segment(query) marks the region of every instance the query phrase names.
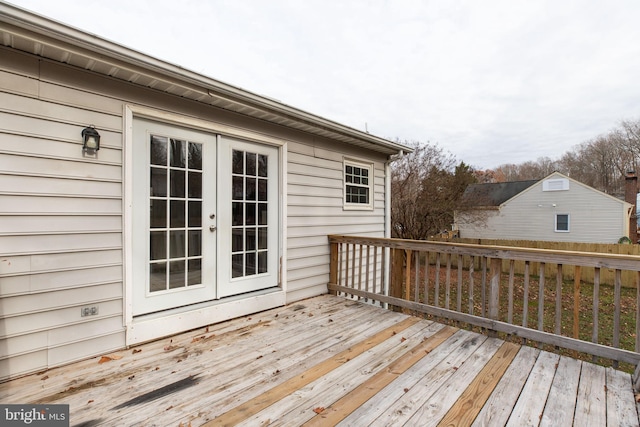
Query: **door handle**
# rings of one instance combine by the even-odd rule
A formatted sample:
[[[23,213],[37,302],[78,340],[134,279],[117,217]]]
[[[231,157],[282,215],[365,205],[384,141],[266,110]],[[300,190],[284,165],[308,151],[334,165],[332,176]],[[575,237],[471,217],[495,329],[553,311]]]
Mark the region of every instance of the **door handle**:
[[[209,227],[209,229],[211,232],[215,232],[217,228],[216,227],[212,225],[212,226]]]

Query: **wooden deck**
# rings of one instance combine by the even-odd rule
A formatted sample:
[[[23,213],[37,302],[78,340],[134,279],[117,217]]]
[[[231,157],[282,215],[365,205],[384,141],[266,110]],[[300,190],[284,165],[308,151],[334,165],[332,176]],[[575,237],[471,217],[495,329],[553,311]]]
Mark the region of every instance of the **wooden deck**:
[[[639,419],[629,374],[478,334],[337,297],[327,295],[151,343],[0,384],[0,403],[69,403],[72,425],[155,425],[159,426],[236,425],[381,425],[453,425],[638,426]]]

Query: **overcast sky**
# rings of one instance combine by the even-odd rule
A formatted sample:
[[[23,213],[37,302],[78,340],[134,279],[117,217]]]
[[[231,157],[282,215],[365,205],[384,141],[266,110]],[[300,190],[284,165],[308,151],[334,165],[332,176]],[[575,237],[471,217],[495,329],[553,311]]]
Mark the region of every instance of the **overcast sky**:
[[[12,3],[144,53],[312,113],[385,138],[435,143],[465,162],[479,168],[492,168],[505,163],[518,163],[543,157],[558,158],[566,151],[617,126],[621,119],[640,119],[640,0],[369,0],[106,0],[10,0]]]

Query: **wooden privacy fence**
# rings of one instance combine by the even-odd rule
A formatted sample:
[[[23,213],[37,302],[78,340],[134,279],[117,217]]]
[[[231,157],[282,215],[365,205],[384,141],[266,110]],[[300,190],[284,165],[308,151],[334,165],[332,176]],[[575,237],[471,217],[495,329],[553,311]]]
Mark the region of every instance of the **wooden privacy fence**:
[[[616,367],[620,361],[638,366],[640,359],[640,293],[637,285],[640,280],[640,256],[497,246],[329,235],[331,261],[329,290],[333,292],[398,309],[403,308],[484,328],[491,334],[501,333],[613,360]],[[635,280],[635,289],[622,289],[622,275],[632,275]],[[612,285],[604,285],[601,280],[603,270],[613,270]],[[582,279],[590,269],[593,275],[593,285],[586,285]],[[567,266],[571,266],[572,280],[568,282],[564,279]],[[545,274],[548,264],[554,267],[555,275],[550,277]],[[522,275],[516,273],[516,263],[523,263]],[[503,274],[504,264],[509,267]]]
[[[640,245],[592,243],[535,241],[520,240],[475,239],[465,238],[456,238],[452,239],[432,239],[436,241],[471,244],[485,246],[503,246],[525,248],[546,249],[556,251],[586,252],[591,253],[610,254],[631,255],[640,256]],[[622,271],[622,287],[636,287],[635,272],[631,271]],[[602,268],[600,272],[600,279],[601,283],[613,284],[615,279],[615,270]],[[582,282],[594,283],[594,269],[589,269],[581,272],[581,278]],[[524,274],[525,266],[524,261],[516,261],[514,267],[515,274]],[[545,269],[547,277],[554,277],[557,273],[554,264],[546,264]],[[564,280],[573,280],[574,269],[565,267],[562,272]],[[539,264],[534,262],[530,264],[530,271],[539,272]],[[507,274],[511,268],[508,262],[504,262],[502,272]],[[435,258],[432,254],[430,261],[435,263]],[[457,258],[452,262],[456,266]]]

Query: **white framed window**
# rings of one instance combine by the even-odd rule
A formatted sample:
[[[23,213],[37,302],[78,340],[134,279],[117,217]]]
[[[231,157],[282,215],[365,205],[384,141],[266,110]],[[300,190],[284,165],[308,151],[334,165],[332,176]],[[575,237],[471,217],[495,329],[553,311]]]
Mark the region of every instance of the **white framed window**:
[[[558,232],[569,232],[570,230],[570,218],[569,214],[556,214],[555,217],[555,231]]]
[[[373,164],[349,160],[345,159],[343,163],[344,181],[344,209],[355,209],[368,210],[373,209]]]

